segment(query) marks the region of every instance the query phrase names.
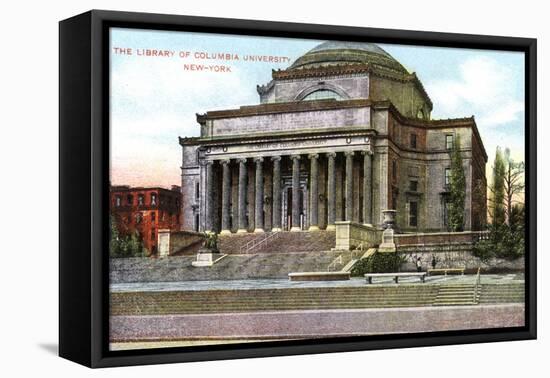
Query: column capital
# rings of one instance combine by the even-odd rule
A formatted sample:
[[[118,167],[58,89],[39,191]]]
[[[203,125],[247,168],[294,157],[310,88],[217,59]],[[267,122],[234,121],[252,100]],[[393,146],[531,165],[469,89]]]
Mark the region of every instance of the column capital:
[[[213,164],[215,162],[211,160],[202,160],[201,162],[200,160],[200,165],[204,166],[208,166]]]
[[[325,154],[328,156],[326,157],[330,157],[335,158],[336,156],[336,152],[329,152]]]
[[[231,164],[230,163],[230,159],[223,159],[219,161],[221,162],[220,163],[223,165]]]
[[[346,157],[351,156],[355,155],[354,154],[354,151],[345,151],[344,154]]]
[[[255,163],[262,163],[264,159],[263,157],[256,157],[253,159]]]
[[[293,160],[300,160],[300,155],[292,155],[289,157]]]
[[[237,161],[239,163],[246,163],[247,161],[247,159],[245,158],[238,158]]]
[[[279,161],[281,160],[281,156],[272,156],[271,159],[273,161]]]
[[[361,153],[363,155],[367,155],[371,156],[373,155],[373,151],[369,149],[367,150],[362,150]]]
[[[317,159],[319,158],[319,154],[315,153],[311,153],[313,154],[308,154],[308,158],[311,159]]]

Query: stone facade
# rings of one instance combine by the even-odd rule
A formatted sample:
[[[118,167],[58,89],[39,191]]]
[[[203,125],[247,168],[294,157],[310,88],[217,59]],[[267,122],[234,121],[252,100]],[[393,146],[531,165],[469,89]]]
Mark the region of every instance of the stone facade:
[[[485,195],[472,195],[486,192],[485,167],[487,158],[474,118],[431,120],[432,103],[418,78],[375,44],[328,42],[320,45],[301,57],[286,70],[273,71],[272,81],[258,88],[261,104],[197,114],[201,137],[179,139],[183,150],[182,162],[183,229],[226,233],[333,229],[336,221],[350,221],[370,225],[381,225],[383,209],[397,209],[397,229],[401,231],[446,231],[445,206],[448,196],[445,171],[450,167],[450,151],[459,136],[466,178],[465,229],[481,229],[485,222],[486,206]]]

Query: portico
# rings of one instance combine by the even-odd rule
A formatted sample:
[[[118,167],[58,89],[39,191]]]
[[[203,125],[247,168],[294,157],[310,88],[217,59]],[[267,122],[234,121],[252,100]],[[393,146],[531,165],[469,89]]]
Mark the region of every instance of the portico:
[[[362,137],[362,144],[356,143],[350,147],[334,148],[319,147],[322,143],[314,143],[315,147],[305,148],[289,151],[281,150],[279,154],[274,154],[274,148],[262,150],[260,145],[249,146],[250,155],[239,153],[239,157],[233,157],[232,152],[238,146],[225,146],[220,149],[227,153],[219,153],[219,147],[213,146],[204,148],[199,154],[201,175],[205,182],[205,231],[221,232],[222,234],[251,232],[258,233],[281,230],[292,231],[311,231],[334,228],[334,222],[338,220],[353,220],[353,208],[360,208],[360,220],[367,224],[372,222],[370,203],[372,174],[371,163],[372,155],[369,138]],[[336,191],[336,176],[342,177],[345,184],[345,190]],[[353,187],[362,190],[361,203],[356,203],[353,193]],[[236,191],[238,202],[231,201]],[[342,214],[341,219],[337,219],[336,213]]]

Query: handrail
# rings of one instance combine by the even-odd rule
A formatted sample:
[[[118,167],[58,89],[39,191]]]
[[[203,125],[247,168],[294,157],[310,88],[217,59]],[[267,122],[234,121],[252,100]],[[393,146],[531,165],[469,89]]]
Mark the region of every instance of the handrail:
[[[343,258],[341,253],[340,255],[333,260],[328,266],[327,268],[328,272],[331,272],[331,268],[333,265],[335,268],[337,263],[342,266],[343,264]]]
[[[260,235],[260,236],[246,243],[245,245],[241,246],[240,251],[242,253],[247,253],[250,251],[263,244],[267,244],[267,242],[275,238],[279,237],[280,233],[279,231],[275,231],[277,232],[269,233],[264,235]]]
[[[473,302],[477,304],[479,303],[479,299],[478,297],[481,284],[480,271],[480,267],[478,267],[475,285],[474,286],[474,295]]]

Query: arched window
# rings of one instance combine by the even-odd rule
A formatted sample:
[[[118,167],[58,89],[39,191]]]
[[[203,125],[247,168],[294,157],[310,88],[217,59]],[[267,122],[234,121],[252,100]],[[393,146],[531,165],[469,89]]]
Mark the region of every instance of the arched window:
[[[302,101],[318,100],[329,99],[342,100],[343,98],[341,95],[334,91],[326,89],[320,89],[312,92],[306,96],[304,97]]]

